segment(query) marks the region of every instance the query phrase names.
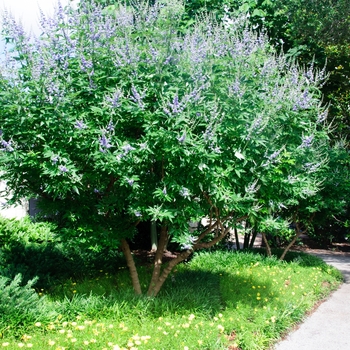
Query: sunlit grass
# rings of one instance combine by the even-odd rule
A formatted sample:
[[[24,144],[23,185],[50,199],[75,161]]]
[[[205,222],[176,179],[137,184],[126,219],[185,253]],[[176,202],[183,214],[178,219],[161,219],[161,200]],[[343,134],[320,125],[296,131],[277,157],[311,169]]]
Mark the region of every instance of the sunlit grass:
[[[0,348],[9,349],[27,348],[40,349],[164,349],[267,349],[283,332],[301,319],[307,310],[311,309],[316,301],[326,295],[340,283],[340,274],[316,258],[304,254],[292,256],[293,261],[287,263],[271,258],[266,258],[259,254],[219,252],[197,254],[189,263],[179,266],[168,281],[158,298],[134,297],[126,269],[122,268],[113,274],[100,269],[96,274],[80,280],[69,279],[46,290],[38,290],[52,316],[51,321],[42,320],[14,329],[3,329],[0,341]],[[143,267],[141,273],[143,282],[148,279],[149,269]]]

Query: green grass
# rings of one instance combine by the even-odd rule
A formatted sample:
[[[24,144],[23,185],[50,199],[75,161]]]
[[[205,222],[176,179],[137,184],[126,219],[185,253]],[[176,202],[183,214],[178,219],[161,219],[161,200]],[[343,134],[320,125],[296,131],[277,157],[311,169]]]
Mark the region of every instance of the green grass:
[[[80,248],[77,244],[62,243],[44,224],[39,227],[45,234],[44,241],[29,221],[21,222],[9,221],[0,232],[2,243],[0,250],[0,349],[30,348],[43,350],[48,349],[140,349],[206,349],[211,350],[222,349],[239,350],[268,349],[284,332],[300,321],[316,302],[329,294],[342,280],[340,273],[315,257],[301,253],[289,253],[285,262],[263,256],[263,251],[245,252],[210,251],[196,254],[189,262],[179,265],[173,272],[156,298],[136,297],[133,292],[125,262],[118,251],[94,250]],[[141,284],[145,292],[152,270],[146,265],[139,269]]]

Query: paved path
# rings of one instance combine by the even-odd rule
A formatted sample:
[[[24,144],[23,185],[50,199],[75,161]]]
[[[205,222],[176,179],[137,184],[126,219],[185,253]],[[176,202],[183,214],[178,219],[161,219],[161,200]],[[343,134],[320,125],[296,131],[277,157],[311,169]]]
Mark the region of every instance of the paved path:
[[[312,254],[319,256],[327,263],[334,266],[343,273],[346,282],[336,291],[331,296],[328,300],[321,304],[317,310],[313,313],[301,324],[299,328],[291,333],[282,341],[275,346],[275,350],[350,350],[350,253],[335,253],[321,250],[317,252],[313,251]]]

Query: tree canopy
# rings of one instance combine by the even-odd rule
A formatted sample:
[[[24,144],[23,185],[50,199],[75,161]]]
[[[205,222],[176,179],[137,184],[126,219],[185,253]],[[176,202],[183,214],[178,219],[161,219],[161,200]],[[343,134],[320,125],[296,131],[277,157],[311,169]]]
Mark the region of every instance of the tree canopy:
[[[174,1],[149,5],[142,1],[131,6],[118,4],[104,8],[89,1],[82,1],[78,9],[57,7],[54,18],[41,17],[42,34],[36,38],[29,38],[20,26],[6,13],[4,19],[4,36],[9,49],[2,65],[0,78],[1,178],[7,181],[7,189],[12,201],[35,194],[51,216],[65,227],[73,228],[76,235],[90,244],[98,243],[112,247],[121,246],[126,256],[136,292],[142,293],[127,239],[134,235],[136,226],[140,221],[151,220],[159,222],[161,233],[148,295],[156,295],[173,267],[185,259],[195,250],[211,246],[223,238],[236,223],[250,216],[262,222],[275,222],[284,208],[302,206],[309,214],[317,210],[308,199],[319,193],[327,176],[330,147],[326,119],[327,111],[321,102],[320,87],[325,77],[323,71],[315,71],[311,65],[305,70],[272,48],[265,34],[255,33],[247,27],[245,18],[225,18],[221,23],[204,16],[186,31],[182,29],[183,3]],[[182,246],[182,252],[162,270],[161,265],[163,251],[169,238]],[[208,217],[209,225],[198,231],[190,230],[188,223]],[[290,214],[285,223],[291,222]]]

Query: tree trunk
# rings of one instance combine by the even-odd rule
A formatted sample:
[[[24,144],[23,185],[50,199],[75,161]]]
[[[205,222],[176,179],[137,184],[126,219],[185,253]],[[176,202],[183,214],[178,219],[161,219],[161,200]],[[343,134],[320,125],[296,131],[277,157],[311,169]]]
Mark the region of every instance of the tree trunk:
[[[280,260],[284,260],[285,257],[290,248],[291,248],[297,239],[302,233],[303,232],[298,232],[294,237],[293,239],[287,246],[284,250],[280,258],[278,259]]]
[[[256,229],[254,229],[252,233],[252,235],[251,240],[249,244],[249,249],[253,249],[254,243],[257,236],[257,232],[258,233]]]
[[[190,256],[193,252],[193,250],[187,250],[178,255],[175,259],[171,260],[167,266],[163,270],[157,281],[152,285],[150,285],[150,287],[147,293],[147,296],[152,297],[156,297],[159,292],[165,281],[172,270],[176,265],[183,261]]]
[[[134,290],[137,295],[141,295],[142,293],[141,287],[137,271],[135,264],[129,245],[125,239],[121,239],[121,247],[123,252],[126,259],[127,265],[128,266]]]
[[[238,232],[236,227],[234,227],[234,232],[236,243],[236,250],[240,250],[240,245],[239,241]]]
[[[266,250],[267,256],[271,257],[272,253],[271,254],[271,249],[267,239],[265,233],[262,233],[262,237],[266,247]]]
[[[152,296],[156,296],[154,295],[153,294],[153,289],[157,284],[161,273],[162,261],[165,248],[168,238],[167,227],[162,225],[159,242],[156,252],[154,262],[154,266],[152,276],[147,294],[147,295]]]
[[[150,226],[151,224],[151,250],[156,252],[158,245],[157,228],[156,221],[151,221]]]
[[[247,220],[245,224],[244,238],[243,249],[247,249],[249,248],[250,232],[249,230],[247,233],[247,229],[249,229],[249,224]]]

